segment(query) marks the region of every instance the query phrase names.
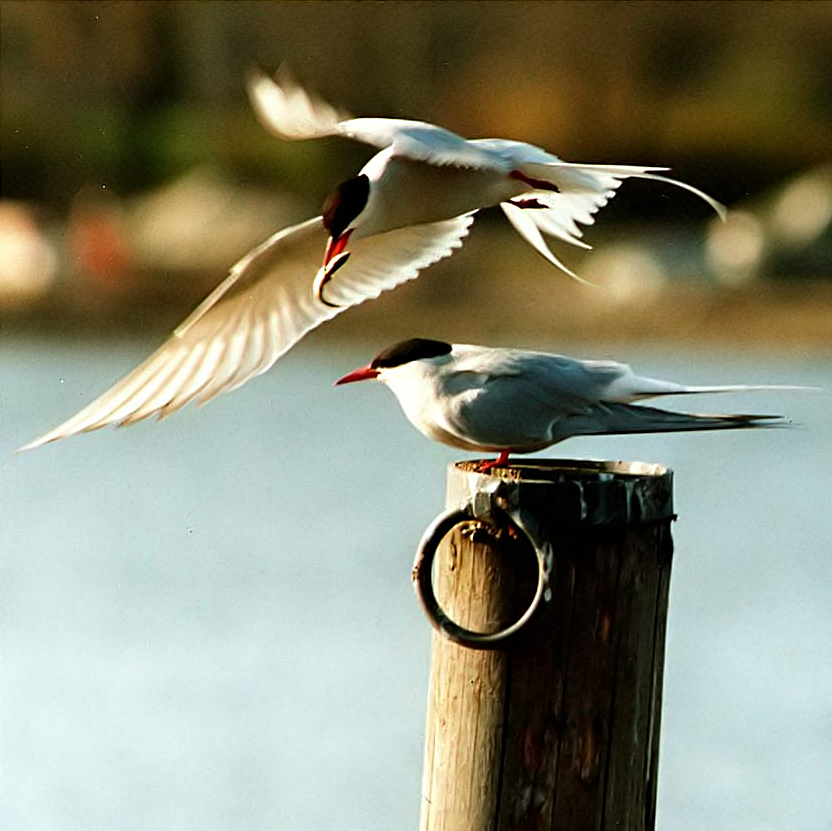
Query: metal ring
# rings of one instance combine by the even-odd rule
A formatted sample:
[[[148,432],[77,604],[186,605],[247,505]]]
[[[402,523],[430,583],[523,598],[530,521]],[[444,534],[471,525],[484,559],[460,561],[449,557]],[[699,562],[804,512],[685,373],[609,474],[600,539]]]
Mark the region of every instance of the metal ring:
[[[530,531],[530,522],[517,511],[499,513],[507,517],[528,539],[535,553],[538,564],[538,579],[535,594],[528,608],[516,621],[500,631],[489,633],[476,632],[465,628],[455,622],[445,613],[435,595],[432,577],[432,566],[438,546],[447,534],[457,525],[477,519],[468,509],[453,509],[440,514],[427,529],[420,543],[415,560],[412,575],[415,590],[421,606],[432,626],[450,640],[465,647],[482,650],[499,648],[526,627],[540,608],[541,601],[549,596],[549,577],[551,550],[547,543],[541,544]]]

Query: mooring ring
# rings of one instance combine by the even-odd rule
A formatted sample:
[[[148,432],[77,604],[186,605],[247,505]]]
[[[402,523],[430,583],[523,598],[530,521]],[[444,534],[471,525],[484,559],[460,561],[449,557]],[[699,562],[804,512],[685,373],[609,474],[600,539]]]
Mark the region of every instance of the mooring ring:
[[[451,619],[441,606],[435,594],[432,576],[432,566],[439,545],[446,535],[457,525],[481,520],[468,508],[453,509],[440,514],[425,531],[416,554],[412,576],[416,593],[421,606],[432,626],[451,641],[468,648],[484,650],[501,648],[527,626],[539,610],[542,601],[550,596],[550,573],[552,566],[552,553],[548,542],[532,531],[533,525],[519,510],[506,511],[494,506],[493,512],[505,517],[527,538],[535,553],[538,566],[538,579],[534,596],[529,606],[517,620],[505,628],[493,633],[475,632],[460,625]]]

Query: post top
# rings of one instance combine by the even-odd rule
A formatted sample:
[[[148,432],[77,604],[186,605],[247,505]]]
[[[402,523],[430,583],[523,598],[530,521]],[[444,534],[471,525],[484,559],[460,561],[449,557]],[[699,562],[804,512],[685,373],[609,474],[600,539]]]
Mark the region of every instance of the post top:
[[[672,486],[672,471],[658,464],[641,462],[556,459],[532,459],[515,462],[504,468],[494,468],[487,474],[479,473],[477,461],[458,462],[450,466],[448,478],[448,505],[461,507],[493,494],[497,488],[511,488],[520,502],[531,507],[538,516],[543,513],[555,524],[606,525],[629,525],[666,520],[673,517]]]

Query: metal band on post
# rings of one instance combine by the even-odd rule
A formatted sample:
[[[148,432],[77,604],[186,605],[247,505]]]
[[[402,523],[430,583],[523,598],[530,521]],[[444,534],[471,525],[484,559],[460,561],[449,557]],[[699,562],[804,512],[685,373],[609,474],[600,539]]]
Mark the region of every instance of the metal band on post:
[[[419,546],[414,564],[412,577],[419,602],[432,626],[450,640],[467,648],[484,650],[501,648],[528,625],[538,611],[542,601],[551,598],[550,580],[553,563],[552,549],[548,541],[525,514],[512,504],[507,494],[498,492],[493,494],[486,512],[478,515],[473,504],[447,511],[439,515],[425,532]],[[535,593],[528,607],[516,621],[497,632],[485,633],[469,630],[452,620],[441,607],[434,590],[432,572],[432,566],[440,542],[458,525],[476,521],[486,521],[498,527],[509,522],[526,537],[535,553],[538,567],[538,575]]]

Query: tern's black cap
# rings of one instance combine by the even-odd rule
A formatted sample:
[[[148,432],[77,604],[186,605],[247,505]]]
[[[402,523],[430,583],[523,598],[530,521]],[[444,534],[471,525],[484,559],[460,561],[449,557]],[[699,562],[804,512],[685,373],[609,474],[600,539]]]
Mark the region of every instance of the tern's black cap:
[[[369,195],[370,186],[368,176],[361,174],[337,186],[327,198],[322,209],[323,224],[334,240],[339,238],[366,206]]]
[[[389,347],[378,354],[371,363],[371,367],[376,369],[397,367],[416,360],[435,357],[448,354],[452,351],[452,345],[446,342],[421,338],[411,338]]]

